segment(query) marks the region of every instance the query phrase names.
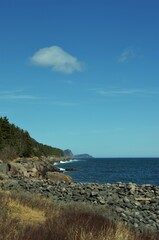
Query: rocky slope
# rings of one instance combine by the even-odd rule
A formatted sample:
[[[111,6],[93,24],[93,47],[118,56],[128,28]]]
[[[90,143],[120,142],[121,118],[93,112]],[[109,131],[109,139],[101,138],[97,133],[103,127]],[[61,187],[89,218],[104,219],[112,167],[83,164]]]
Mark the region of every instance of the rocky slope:
[[[7,163],[4,163],[1,159],[0,162],[0,180],[8,180],[13,178],[16,176],[20,176],[30,178],[43,179],[48,178],[46,179],[51,178],[53,179],[53,177],[58,180],[58,175],[60,180],[61,178],[62,180],[62,175],[65,180],[66,180],[65,174],[63,174],[61,173],[60,172],[60,169],[54,166],[53,163],[53,162],[57,161],[64,160],[64,158],[55,158],[57,159],[51,158],[40,157],[42,158],[33,157],[35,158],[19,158],[13,161],[11,161]],[[69,182],[70,182],[71,177],[68,176]],[[61,174],[60,175],[58,174],[57,173],[60,173]]]
[[[98,206],[102,206],[103,210],[114,219],[121,220],[124,224],[132,227],[141,232],[146,231],[159,232],[159,187],[146,184],[147,185],[137,185],[133,183],[126,184],[122,183],[110,184],[82,184],[74,183],[71,177],[59,172],[59,169],[54,167],[52,164],[52,160],[41,159],[40,161],[37,159],[19,159],[13,163],[5,164],[1,161],[0,166],[0,189],[19,192],[24,192],[37,194],[54,199],[55,200],[70,203],[71,201],[76,202],[84,202]]]

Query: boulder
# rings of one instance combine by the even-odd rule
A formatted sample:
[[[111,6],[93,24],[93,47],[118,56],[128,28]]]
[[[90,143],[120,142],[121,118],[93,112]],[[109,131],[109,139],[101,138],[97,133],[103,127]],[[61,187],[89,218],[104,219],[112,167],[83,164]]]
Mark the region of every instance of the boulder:
[[[30,176],[33,177],[39,177],[39,174],[37,169],[35,168],[33,168],[29,170]]]
[[[6,174],[8,173],[9,169],[9,167],[7,163],[4,163],[0,164],[0,172]]]
[[[0,181],[3,180],[8,180],[9,178],[9,176],[1,172],[0,173]]]
[[[16,175],[21,175],[27,177],[29,177],[29,174],[27,170],[24,166],[24,165],[20,163],[15,163],[11,162],[8,164],[9,168],[9,173],[11,176]]]
[[[43,177],[45,177],[46,173],[49,172],[60,172],[60,169],[54,166],[52,166],[54,165],[45,160],[39,160],[41,161],[36,161],[34,164],[34,168],[36,168],[40,176],[41,175]]]
[[[71,167],[67,167],[69,168],[65,168],[65,171],[76,171],[78,169]]]
[[[55,182],[64,182],[62,181],[69,183],[73,182],[72,178],[69,176],[65,174],[57,172],[47,172],[46,174],[46,178]]]

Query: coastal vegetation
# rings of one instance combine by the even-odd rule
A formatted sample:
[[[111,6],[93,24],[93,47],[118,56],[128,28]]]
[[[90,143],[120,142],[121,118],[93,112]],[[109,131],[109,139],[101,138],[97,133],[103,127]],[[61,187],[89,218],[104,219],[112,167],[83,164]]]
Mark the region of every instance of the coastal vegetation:
[[[78,204],[62,205],[56,202],[34,195],[12,193],[4,191],[0,191],[0,240],[49,240],[124,240],[158,240],[159,237],[152,235],[150,236],[142,234],[136,233],[133,230],[126,227],[120,223],[116,223],[109,219],[109,216],[103,215],[102,209],[91,207],[91,205]]]
[[[43,156],[47,157],[49,156],[53,156],[60,157],[64,155],[64,153],[61,149],[42,144],[42,143],[37,142],[35,139],[31,138],[28,132],[22,129],[21,129],[13,124],[10,124],[8,118],[6,117],[0,117],[0,159],[4,161],[8,161],[14,159],[18,157],[32,157],[36,156],[38,157]]]
[[[30,137],[29,133],[9,123],[7,117],[0,118],[0,240],[97,240],[159,240],[159,237],[155,234],[158,227],[158,191],[157,187],[147,185],[143,186],[138,186],[134,184],[98,185],[82,185],[74,183],[70,177],[59,172],[59,169],[52,165],[53,161],[59,161],[61,157],[66,158],[63,150],[38,143],[37,141]],[[154,230],[146,234],[145,231],[141,231],[140,223],[147,225]],[[114,209],[115,213],[122,217],[123,221],[106,208],[106,202],[111,210]],[[53,158],[48,157],[53,156]]]

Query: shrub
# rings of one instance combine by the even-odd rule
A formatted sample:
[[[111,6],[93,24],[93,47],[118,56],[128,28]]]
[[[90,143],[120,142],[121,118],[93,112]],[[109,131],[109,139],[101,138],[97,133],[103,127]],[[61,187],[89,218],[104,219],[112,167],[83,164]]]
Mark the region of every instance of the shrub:
[[[92,207],[91,205],[79,204],[60,205],[50,200],[34,195],[21,194],[4,192],[0,192],[0,240],[71,240],[159,240],[159,237],[153,235],[149,236],[136,234],[133,230],[127,228],[120,223],[115,223],[103,214],[101,209]]]

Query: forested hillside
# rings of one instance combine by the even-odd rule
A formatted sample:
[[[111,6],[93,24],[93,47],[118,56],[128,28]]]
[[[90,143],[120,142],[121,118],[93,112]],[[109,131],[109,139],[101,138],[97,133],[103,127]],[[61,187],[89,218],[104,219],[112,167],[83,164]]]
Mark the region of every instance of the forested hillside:
[[[13,124],[10,124],[8,118],[6,117],[0,117],[0,159],[5,160],[9,160],[13,159],[17,157],[28,157],[39,156],[37,157],[44,156],[63,156],[64,154],[63,150],[46,145],[39,143],[35,140],[31,138],[28,132],[21,129]]]

